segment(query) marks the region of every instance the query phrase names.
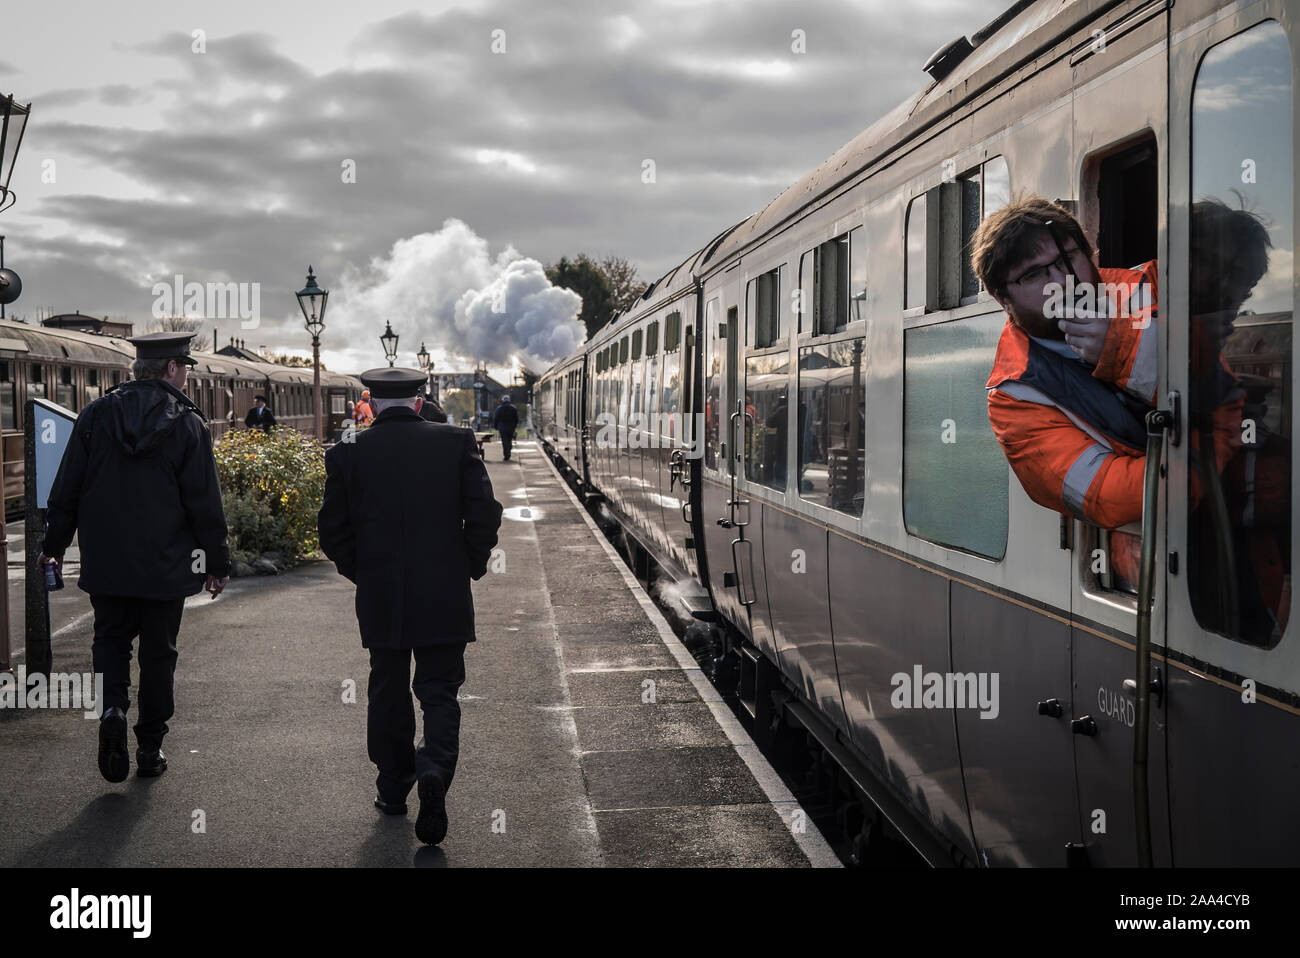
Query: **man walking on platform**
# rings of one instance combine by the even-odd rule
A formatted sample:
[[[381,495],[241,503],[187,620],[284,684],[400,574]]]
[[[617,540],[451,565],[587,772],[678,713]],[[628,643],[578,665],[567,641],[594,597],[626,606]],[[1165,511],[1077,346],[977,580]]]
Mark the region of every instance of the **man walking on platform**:
[[[417,785],[420,807],[415,833],[424,844],[440,844],[447,832],[445,797],[458,760],[460,711],[456,692],[465,679],[464,651],[475,638],[471,582],[485,575],[503,515],[471,431],[424,421],[417,393],[427,377],[421,371],[384,367],[361,374],[376,410],[374,424],[351,442],[337,444],[326,453],[326,485],[318,525],[321,549],[356,586],[356,608],[362,643],[370,655],[367,740],[369,757],[378,768],[376,807],[386,814],[405,814],[408,791]],[[424,718],[424,743],[417,751],[411,689],[420,700]],[[410,670],[412,655],[416,661],[413,685]]]
[[[93,664],[105,678],[99,738],[99,769],[108,782],[122,782],[129,773],[127,727],[132,643],[139,636],[139,719],[136,725],[138,776],[155,777],[168,768],[161,746],[174,710],[174,671],[178,655],[176,642],[185,598],[206,589],[214,599],[228,583],[230,563],[226,524],[210,433],[198,407],[182,393],[190,364],[189,333],[157,333],[129,339],[137,350],[132,379],[87,405],[78,416],[49,496],[44,541],[37,565],[58,564],[78,532],[82,567],[77,586],[90,595],[94,616]]]
[[[493,416],[493,427],[498,431],[502,444],[504,461],[510,460],[514,434],[518,424],[519,416],[517,408],[511,404],[509,395],[504,395]]]

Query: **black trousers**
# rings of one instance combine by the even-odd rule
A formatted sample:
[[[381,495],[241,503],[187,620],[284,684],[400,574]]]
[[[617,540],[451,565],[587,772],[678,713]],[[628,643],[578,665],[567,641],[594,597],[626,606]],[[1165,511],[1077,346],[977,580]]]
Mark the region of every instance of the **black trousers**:
[[[185,599],[159,600],[91,595],[94,613],[93,666],[104,678],[103,710],[116,707],[128,712],[132,647],[135,637],[139,636],[139,718],[134,728],[139,748],[151,752],[159,748],[168,730],[167,720],[174,715],[174,673],[178,655],[176,643]]]
[[[378,768],[376,787],[384,800],[401,802],[409,793],[419,776],[434,771],[449,789],[458,760],[460,711],[456,693],[465,680],[464,654],[466,643],[452,643],[408,649],[370,649],[371,669],[368,688],[368,719],[367,738],[369,758]],[[423,745],[415,749],[415,716],[411,693],[412,689],[421,704],[424,721]],[[412,653],[416,662],[414,683],[410,682],[410,667]]]
[[[514,434],[513,430],[509,432],[501,432],[500,437],[502,445],[504,459],[508,460],[510,458]]]

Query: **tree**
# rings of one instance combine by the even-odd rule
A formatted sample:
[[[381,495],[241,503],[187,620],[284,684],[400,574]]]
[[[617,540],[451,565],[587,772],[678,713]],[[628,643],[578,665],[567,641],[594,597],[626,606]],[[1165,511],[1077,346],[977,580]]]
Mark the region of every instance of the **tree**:
[[[197,332],[202,321],[198,319],[192,319],[182,316],[170,316],[155,320],[148,327],[150,331],[181,332]]]
[[[635,266],[626,259],[610,255],[600,263],[600,268],[610,285],[615,309],[620,311],[625,310],[643,294],[648,284],[638,280]]]
[[[601,268],[585,254],[580,254],[574,261],[564,257],[556,264],[547,267],[545,271],[547,278],[554,286],[571,290],[582,298],[582,308],[578,318],[584,325],[588,338],[610,321],[616,309],[610,284]]]
[[[313,364],[311,358],[297,355],[278,354],[274,354],[269,357],[269,361],[276,364],[293,368],[312,368]],[[320,369],[325,370],[326,368],[325,363],[321,363]]]

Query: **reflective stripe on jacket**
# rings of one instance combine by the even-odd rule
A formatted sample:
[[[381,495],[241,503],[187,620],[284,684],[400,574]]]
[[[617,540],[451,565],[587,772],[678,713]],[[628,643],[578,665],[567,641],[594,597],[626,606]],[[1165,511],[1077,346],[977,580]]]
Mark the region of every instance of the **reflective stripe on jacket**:
[[[1080,360],[1064,342],[1030,337],[1008,318],[1000,337],[993,369],[987,382],[990,423],[1014,471],[1032,500],[1050,509],[1083,518],[1105,528],[1116,528],[1141,518],[1145,433],[1142,415],[1154,402],[1157,374],[1157,329],[1156,262],[1134,269],[1101,269],[1100,274],[1112,304],[1112,319],[1095,370]],[[1119,296],[1126,294],[1126,316],[1121,316]]]

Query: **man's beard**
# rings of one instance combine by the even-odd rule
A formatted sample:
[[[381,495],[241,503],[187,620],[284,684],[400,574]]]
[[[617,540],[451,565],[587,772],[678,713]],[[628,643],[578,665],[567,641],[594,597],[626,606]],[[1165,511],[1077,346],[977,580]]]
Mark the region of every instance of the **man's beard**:
[[[1028,316],[1017,310],[1011,310],[1010,314],[1013,322],[1023,331],[1030,336],[1043,339],[1064,339],[1063,334],[1060,330],[1057,321],[1046,317],[1041,314]]]

